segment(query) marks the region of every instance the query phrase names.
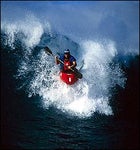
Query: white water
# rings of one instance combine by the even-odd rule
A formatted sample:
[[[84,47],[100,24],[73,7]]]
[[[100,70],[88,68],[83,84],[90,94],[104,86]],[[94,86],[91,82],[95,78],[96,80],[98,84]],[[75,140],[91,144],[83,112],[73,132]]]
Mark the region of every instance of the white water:
[[[114,41],[106,39],[98,40],[83,40],[78,43],[79,47],[77,50],[77,55],[81,60],[84,59],[85,64],[82,71],[84,78],[80,80],[75,84],[71,86],[68,86],[60,80],[59,75],[59,71],[58,67],[54,63],[54,59],[51,57],[46,55],[43,50],[40,51],[36,58],[33,59],[31,65],[29,62],[31,61],[29,57],[33,50],[32,48],[38,44],[43,33],[45,29],[49,34],[51,33],[50,28],[51,28],[50,24],[45,28],[40,22],[40,21],[31,17],[30,19],[26,19],[22,23],[18,22],[11,24],[6,24],[2,26],[2,28],[8,36],[6,45],[10,45],[13,50],[15,38],[17,33],[21,32],[24,34],[24,38],[20,39],[26,47],[22,50],[28,51],[24,55],[19,66],[17,77],[26,77],[27,74],[33,71],[34,73],[32,77],[31,77],[27,86],[27,89],[30,97],[37,94],[41,97],[43,105],[45,109],[49,109],[49,106],[53,106],[65,113],[73,115],[80,117],[89,117],[96,112],[107,115],[113,115],[112,109],[110,105],[109,98],[111,97],[110,88],[114,87],[117,84],[124,88],[126,78],[125,80],[122,70],[119,67],[119,65],[115,65],[114,67],[111,67],[110,64],[115,56],[117,55],[117,51],[116,46]],[[54,43],[57,45],[51,45],[53,42],[53,37],[49,44],[53,47],[59,46],[60,47],[59,43]],[[65,41],[65,37],[58,41],[61,42]],[[66,43],[63,44],[67,47]],[[70,44],[72,42],[69,40]],[[26,57],[26,59],[23,58]]]
[[[125,79],[121,70],[117,65],[112,69],[110,68],[109,63],[111,63],[113,58],[114,58],[117,53],[114,42],[110,41],[107,41],[107,42],[103,44],[98,42],[90,41],[86,41],[81,43],[81,48],[85,62],[85,63],[84,67],[82,71],[84,78],[80,80],[75,84],[72,86],[68,86],[59,79],[59,75],[54,73],[58,71],[54,66],[51,76],[53,81],[54,81],[49,88],[45,88],[40,86],[40,90],[39,93],[42,97],[44,103],[47,108],[52,105],[61,110],[80,117],[86,117],[90,116],[95,112],[97,112],[108,115],[112,115],[113,113],[111,108],[109,104],[109,98],[111,95],[110,91],[109,91],[111,87],[113,87],[117,84],[123,87],[125,82]],[[37,80],[33,80],[37,82],[36,83],[35,85],[36,85],[41,82]],[[43,53],[42,56],[44,57]],[[44,75],[43,78],[41,79],[44,79]],[[42,57],[41,60],[43,60]]]

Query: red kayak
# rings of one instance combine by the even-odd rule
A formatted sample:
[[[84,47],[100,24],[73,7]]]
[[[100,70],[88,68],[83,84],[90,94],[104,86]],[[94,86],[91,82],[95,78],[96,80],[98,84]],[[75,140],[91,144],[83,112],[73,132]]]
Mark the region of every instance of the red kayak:
[[[78,79],[75,75],[75,74],[71,72],[69,73],[64,72],[60,72],[60,77],[62,81],[69,85],[71,85],[75,83]]]

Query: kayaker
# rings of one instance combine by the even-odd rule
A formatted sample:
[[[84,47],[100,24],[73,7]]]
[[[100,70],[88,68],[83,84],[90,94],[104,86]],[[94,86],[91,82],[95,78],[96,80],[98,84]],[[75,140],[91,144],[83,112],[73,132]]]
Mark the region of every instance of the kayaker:
[[[77,65],[76,60],[70,53],[70,51],[71,50],[67,49],[63,52],[65,53],[58,58],[56,55],[55,60],[56,64],[60,64],[60,70],[64,72],[70,72],[72,68],[73,70]],[[60,63],[59,59],[60,60],[63,62],[64,62],[64,64]]]

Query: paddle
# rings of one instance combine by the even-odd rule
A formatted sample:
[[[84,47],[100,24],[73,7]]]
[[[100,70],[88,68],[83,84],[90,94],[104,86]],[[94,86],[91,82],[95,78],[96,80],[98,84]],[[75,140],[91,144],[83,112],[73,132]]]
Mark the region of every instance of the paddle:
[[[71,71],[73,71],[77,78],[81,79],[82,78],[82,74],[75,68],[74,69],[70,68]],[[47,54],[52,56],[55,57],[55,56],[50,49],[46,46],[45,49],[44,49]],[[58,58],[58,61],[64,65],[64,62]]]

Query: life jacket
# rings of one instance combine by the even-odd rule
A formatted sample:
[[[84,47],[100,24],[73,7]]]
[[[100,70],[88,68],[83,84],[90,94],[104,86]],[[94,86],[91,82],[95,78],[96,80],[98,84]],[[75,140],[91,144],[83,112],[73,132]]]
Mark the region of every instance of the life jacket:
[[[64,60],[64,64],[63,69],[65,71],[69,70],[68,67],[69,66],[73,65],[72,64],[70,61],[70,59],[68,60]]]

